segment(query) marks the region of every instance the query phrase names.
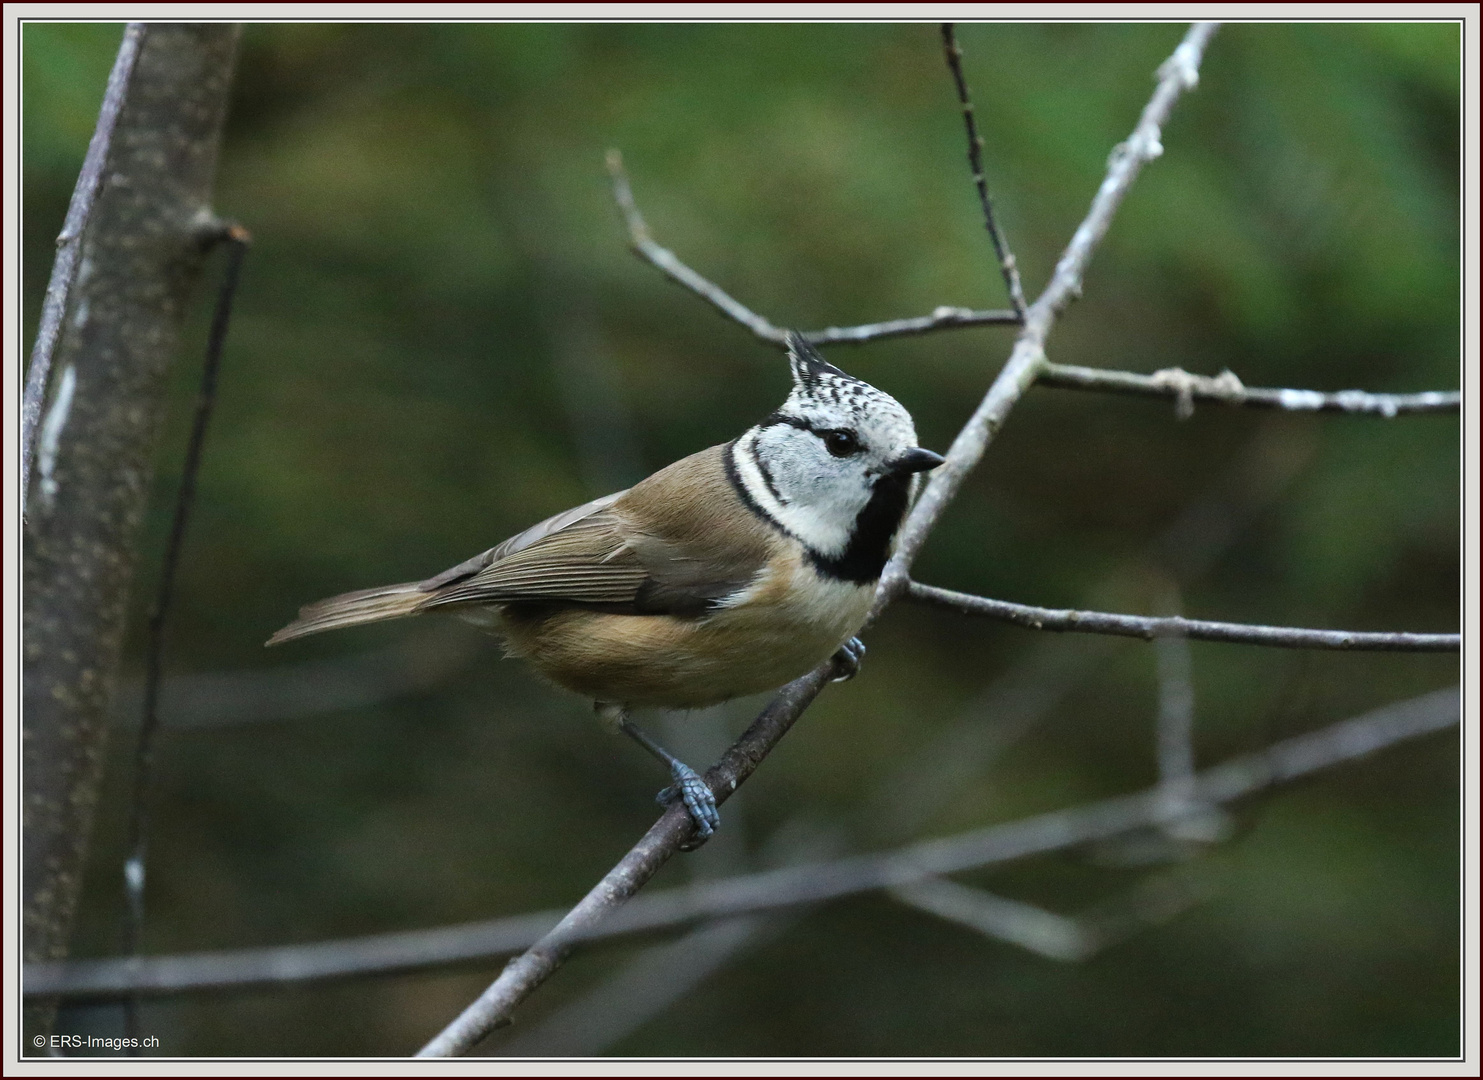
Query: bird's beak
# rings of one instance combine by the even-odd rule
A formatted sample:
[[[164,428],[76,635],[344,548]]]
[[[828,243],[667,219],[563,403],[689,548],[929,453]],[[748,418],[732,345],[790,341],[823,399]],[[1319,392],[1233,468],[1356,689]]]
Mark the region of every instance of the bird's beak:
[[[910,474],[928,471],[942,464],[945,460],[941,455],[924,448],[917,447],[910,450],[891,463],[891,472],[898,474]]]

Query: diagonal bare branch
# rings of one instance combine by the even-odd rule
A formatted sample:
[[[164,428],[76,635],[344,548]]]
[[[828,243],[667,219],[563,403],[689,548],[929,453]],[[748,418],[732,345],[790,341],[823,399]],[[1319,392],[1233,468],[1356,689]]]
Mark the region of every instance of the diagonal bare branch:
[[[755,948],[779,935],[792,920],[774,915],[756,914],[709,921],[674,940],[657,943],[622,967],[614,976],[565,1006],[530,1031],[521,1033],[494,1051],[500,1057],[594,1056],[602,1054],[691,993],[745,949]]]
[[[675,801],[624,858],[548,933],[508,965],[489,988],[419,1052],[419,1056],[448,1056],[465,1053],[487,1034],[508,1022],[513,1009],[559,967],[571,950],[639,890],[693,833],[693,823],[681,802]],[[832,660],[784,687],[722,759],[703,776],[720,804],[726,800],[771,751],[829,679],[837,674]]]
[[[1180,95],[1197,87],[1203,53],[1220,24],[1212,22],[1194,23],[1177,48],[1158,70],[1158,85],[1131,136],[1111,153],[1107,173],[1088,213],[1056,266],[1051,282],[1036,304],[1047,303],[1049,315],[1057,314],[1081,294],[1082,278],[1090,258],[1109,227],[1118,207],[1144,164],[1162,155],[1162,128]]]
[[[957,592],[910,581],[906,593],[910,599],[970,614],[998,619],[1036,630],[1094,633],[1154,640],[1165,636],[1183,636],[1191,639],[1281,647],[1355,651],[1448,652],[1460,650],[1460,634],[1321,630],[1195,620],[1179,616],[1150,617],[1034,607]]]

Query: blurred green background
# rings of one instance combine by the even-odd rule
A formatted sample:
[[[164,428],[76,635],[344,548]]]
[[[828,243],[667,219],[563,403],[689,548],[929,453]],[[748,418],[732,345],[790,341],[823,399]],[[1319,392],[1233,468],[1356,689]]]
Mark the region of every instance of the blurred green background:
[[[635,747],[602,734],[582,701],[544,685],[462,624],[410,621],[261,648],[302,603],[344,590],[431,575],[541,518],[734,435],[780,402],[788,382],[781,356],[629,255],[601,162],[617,146],[657,239],[775,324],[813,328],[1005,302],[966,167],[962,126],[935,25],[279,25],[245,28],[216,204],[254,232],[172,618],[151,848],[146,952],[171,952],[299,942],[484,918],[574,902],[648,826],[663,776]],[[645,1055],[1451,1055],[1460,1052],[1458,737],[1445,732],[1238,806],[1224,843],[1076,851],[962,879],[1065,914],[1115,899],[1152,874],[1194,875],[1209,899],[1076,965],[1046,960],[873,895],[775,919],[676,1003],[598,1039],[567,1010],[627,971],[630,1004],[658,991],[631,967],[657,939],[594,946],[568,964],[484,1050]],[[1403,392],[1459,386],[1459,30],[1454,24],[1226,26],[1110,232],[1048,350],[1058,361],[1139,370],[1235,371],[1247,384]],[[1451,415],[1386,420],[1202,408],[1180,423],[1167,403],[1038,388],[1018,408],[918,561],[921,580],[1024,602],[1151,612],[1175,598],[1198,617],[1361,629],[1456,630],[1459,617],[1459,422]],[[871,633],[863,676],[826,692],[726,813],[716,842],[664,869],[658,886],[826,851],[873,850],[1134,789],[1155,780],[1156,652],[1143,642],[1061,638],[899,605]],[[1032,297],[1039,292],[1183,26],[1064,24],[961,27],[993,195]],[[417,1049],[500,969],[493,961],[450,970],[147,1003],[139,1025],[171,1055],[398,1055]],[[1194,643],[1197,759],[1203,764],[1458,681],[1456,655],[1325,654]],[[58,232],[122,27],[28,23],[24,29],[25,308],[29,343]],[[143,624],[170,513],[210,304],[204,289],[180,364],[146,532],[119,715],[74,955],[114,953]],[[984,328],[828,350],[831,360],[894,394],[915,414],[924,445],[944,450],[1009,352],[1011,329]],[[651,723],[697,768],[712,760],[761,704],[756,700]],[[67,1009],[57,1031],[118,1033],[117,1007]]]

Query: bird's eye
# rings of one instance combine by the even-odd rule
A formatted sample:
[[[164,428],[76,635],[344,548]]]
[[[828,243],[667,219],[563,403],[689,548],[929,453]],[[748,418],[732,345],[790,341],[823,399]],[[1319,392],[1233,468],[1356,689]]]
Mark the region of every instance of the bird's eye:
[[[855,434],[849,430],[836,429],[823,432],[821,436],[827,449],[833,456],[841,458],[850,456],[860,451],[861,447]]]

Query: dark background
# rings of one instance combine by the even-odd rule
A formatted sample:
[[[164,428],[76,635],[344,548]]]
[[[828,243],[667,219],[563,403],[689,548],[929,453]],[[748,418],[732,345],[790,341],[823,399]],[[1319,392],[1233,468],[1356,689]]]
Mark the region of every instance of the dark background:
[[[169,634],[144,948],[160,953],[289,943],[511,914],[574,902],[651,823],[662,771],[470,629],[430,619],[327,635],[266,653],[261,642],[310,599],[440,571],[532,522],[736,434],[779,403],[788,385],[781,356],[629,255],[601,162],[619,146],[657,239],[776,324],[813,328],[1005,302],[964,160],[964,134],[935,25],[297,25],[245,29],[216,205],[254,232]],[[1211,899],[1080,964],[1057,964],[872,895],[786,917],[670,1008],[598,1052],[655,1055],[1451,1055],[1459,1051],[1458,737],[1445,732],[1238,806],[1227,838],[1176,866],[1211,887]],[[1454,24],[1226,26],[1164,134],[1165,154],[1140,177],[1048,348],[1054,361],[1145,371],[1233,369],[1249,385],[1408,391],[1459,386],[1459,30]],[[1459,619],[1459,427],[1456,417],[1350,418],[1202,408],[1180,423],[1167,403],[1037,388],[1018,407],[917,563],[923,581],[1033,603],[1156,612],[1175,586],[1189,615],[1355,629],[1456,630]],[[716,843],[665,868],[661,886],[824,850],[873,850],[1134,789],[1154,780],[1155,654],[1145,643],[1060,638],[898,604],[871,633],[862,677],[826,692],[726,813]],[[997,206],[1033,299],[1100,182],[1109,150],[1131,130],[1182,25],[968,25],[960,30]],[[148,1003],[140,1024],[171,1055],[405,1054],[422,1044],[500,969],[494,962],[449,971]],[[1332,654],[1195,643],[1196,749],[1202,764],[1457,681],[1457,656]],[[121,26],[27,24],[24,34],[25,347]],[[205,339],[205,294],[179,365],[135,600],[136,618],[75,955],[113,953],[143,635]],[[1012,330],[989,327],[829,350],[830,360],[893,393],[914,413],[924,445],[944,450],[1007,355]],[[1070,914],[1168,871],[1123,846],[1035,860],[962,880]],[[520,1012],[519,1036],[623,967],[654,940],[596,946],[573,961]],[[754,700],[654,724],[698,768],[712,760],[761,704]],[[118,1034],[117,1007],[65,1011],[57,1030]],[[1048,698],[1032,715],[984,693],[1007,678]]]

